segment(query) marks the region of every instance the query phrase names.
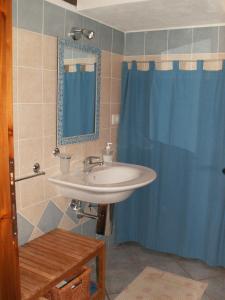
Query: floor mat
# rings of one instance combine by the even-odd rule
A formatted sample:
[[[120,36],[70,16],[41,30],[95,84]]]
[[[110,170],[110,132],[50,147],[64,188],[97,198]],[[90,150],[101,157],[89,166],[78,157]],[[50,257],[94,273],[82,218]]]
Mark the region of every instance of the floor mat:
[[[130,284],[128,286],[115,300],[200,300],[202,297],[206,288],[207,288],[207,283],[197,281],[174,274],[150,267],[146,267],[140,275]]]

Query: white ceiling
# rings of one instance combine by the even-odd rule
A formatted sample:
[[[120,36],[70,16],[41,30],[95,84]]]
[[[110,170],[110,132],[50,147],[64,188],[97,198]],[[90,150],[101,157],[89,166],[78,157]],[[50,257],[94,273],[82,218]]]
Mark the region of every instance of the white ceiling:
[[[125,32],[132,31],[136,31],[153,30],[169,28],[178,28],[200,26],[207,26],[212,25],[225,24],[225,0],[144,0],[94,0],[78,0],[77,12],[81,14]]]

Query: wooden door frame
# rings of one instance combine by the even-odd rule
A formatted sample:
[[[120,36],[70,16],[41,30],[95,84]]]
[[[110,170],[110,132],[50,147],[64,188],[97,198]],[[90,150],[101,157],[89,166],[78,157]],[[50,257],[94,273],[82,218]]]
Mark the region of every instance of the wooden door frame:
[[[21,299],[20,294],[19,274],[18,251],[16,216],[15,190],[14,175],[14,165],[13,142],[13,118],[12,109],[13,105],[12,90],[12,5],[12,0],[0,0],[0,299],[9,300],[17,300]]]

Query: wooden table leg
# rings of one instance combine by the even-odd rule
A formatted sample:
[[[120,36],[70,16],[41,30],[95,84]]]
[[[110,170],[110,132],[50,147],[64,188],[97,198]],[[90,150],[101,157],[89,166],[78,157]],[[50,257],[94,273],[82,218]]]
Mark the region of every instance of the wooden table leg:
[[[98,289],[102,291],[101,292],[99,295],[100,295],[99,300],[104,300],[105,298],[105,245],[98,251],[98,255],[96,258],[96,269],[98,285]]]

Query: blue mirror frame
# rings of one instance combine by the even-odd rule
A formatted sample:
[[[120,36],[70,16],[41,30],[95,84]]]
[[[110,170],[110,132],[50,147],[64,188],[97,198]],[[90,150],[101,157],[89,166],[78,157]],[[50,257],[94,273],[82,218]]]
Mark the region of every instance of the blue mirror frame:
[[[93,140],[98,139],[99,135],[99,122],[100,100],[101,68],[101,50],[97,48],[88,45],[84,45],[75,41],[70,38],[58,38],[58,88],[57,111],[57,145],[62,145],[80,143],[85,141],[89,141]],[[95,111],[95,132],[90,134],[81,135],[68,137],[63,137],[63,110],[64,88],[64,57],[65,47],[73,48],[82,51],[96,55],[96,88]]]

